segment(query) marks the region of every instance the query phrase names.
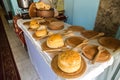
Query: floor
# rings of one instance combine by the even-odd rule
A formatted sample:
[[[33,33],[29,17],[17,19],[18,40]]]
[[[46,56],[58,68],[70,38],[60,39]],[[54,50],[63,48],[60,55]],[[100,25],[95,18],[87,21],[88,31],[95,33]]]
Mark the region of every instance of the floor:
[[[13,53],[16,64],[21,78],[21,80],[40,80],[40,79],[37,74],[37,72],[36,72],[34,67],[31,62],[29,58],[29,56],[27,52],[23,46],[22,45],[20,41],[15,33],[13,28],[13,24],[11,23],[7,23],[9,22],[5,19],[4,14],[5,14],[4,10],[2,10],[1,6],[0,8],[0,15],[4,23],[3,22],[5,29],[5,30],[7,34],[10,45],[11,48]]]

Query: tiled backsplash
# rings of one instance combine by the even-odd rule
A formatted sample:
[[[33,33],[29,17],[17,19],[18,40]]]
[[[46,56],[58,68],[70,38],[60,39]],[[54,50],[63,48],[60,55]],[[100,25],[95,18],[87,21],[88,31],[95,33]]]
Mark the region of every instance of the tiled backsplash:
[[[101,0],[100,3],[98,11],[96,20],[95,25],[95,26],[94,30],[97,31],[106,33],[106,36],[110,36],[115,37],[118,29],[120,25],[120,0]]]

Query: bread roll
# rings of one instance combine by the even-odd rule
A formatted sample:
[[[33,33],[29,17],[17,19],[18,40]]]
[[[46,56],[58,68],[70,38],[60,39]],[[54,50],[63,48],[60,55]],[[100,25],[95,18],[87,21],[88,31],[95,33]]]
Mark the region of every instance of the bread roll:
[[[51,6],[47,4],[46,4],[43,2],[36,2],[36,4],[35,4],[37,9],[40,10],[50,10]]]
[[[46,29],[47,31],[47,26],[45,25],[40,25],[40,27],[36,30],[41,30]]]
[[[42,2],[36,2],[36,4],[35,4],[37,9],[44,9],[44,3]]]
[[[50,36],[47,40],[47,46],[51,48],[59,48],[63,46],[64,46],[64,42],[62,36],[63,35],[58,34],[54,34]]]
[[[51,6],[50,8],[50,5],[46,4],[45,6],[45,10],[50,10]]]
[[[45,29],[41,29],[43,30],[38,30],[35,32],[35,36],[38,37],[46,36],[47,34],[47,30]]]
[[[72,73],[76,71],[80,68],[81,64],[81,57],[79,53],[72,50],[69,50],[65,51],[59,54],[58,57],[58,67],[63,71],[67,73]]]
[[[30,23],[30,27],[28,28],[32,29],[36,29],[40,27],[40,25],[37,20],[31,20]]]

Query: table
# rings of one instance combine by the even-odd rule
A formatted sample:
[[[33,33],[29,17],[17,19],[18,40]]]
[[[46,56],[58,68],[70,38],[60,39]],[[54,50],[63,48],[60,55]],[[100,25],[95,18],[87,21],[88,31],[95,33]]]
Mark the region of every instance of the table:
[[[119,49],[115,52],[114,52],[113,56],[114,60],[113,64],[110,66],[108,67],[110,68],[107,68],[103,71],[105,72],[101,74],[95,79],[98,80],[120,80],[120,49]],[[116,38],[120,40],[120,26],[117,32]]]
[[[104,70],[104,73],[100,74],[96,79],[97,80],[120,80],[120,49],[118,49],[113,55],[114,60],[113,64]]]
[[[28,50],[28,53],[30,57],[30,59],[35,68],[38,73],[41,80],[69,80],[71,79],[67,79],[60,77],[54,73],[52,69],[51,68],[51,61],[52,59],[49,54],[43,51],[42,50],[40,44],[41,46],[41,42],[40,41],[36,41],[32,36],[33,32],[32,31],[28,31],[27,27],[23,25],[23,22],[28,21],[28,20],[19,19],[17,22],[18,25],[23,31],[25,38]],[[90,63],[90,61],[83,57],[85,59],[87,66],[87,68],[84,74],[81,76],[77,78],[71,80],[92,80],[102,73],[104,70],[105,69],[109,66],[112,65],[112,64],[114,60],[112,56],[110,60],[103,63],[95,63],[94,65]],[[66,27],[71,25],[65,23],[65,25],[64,23],[65,27]],[[94,44],[94,41],[93,42]]]

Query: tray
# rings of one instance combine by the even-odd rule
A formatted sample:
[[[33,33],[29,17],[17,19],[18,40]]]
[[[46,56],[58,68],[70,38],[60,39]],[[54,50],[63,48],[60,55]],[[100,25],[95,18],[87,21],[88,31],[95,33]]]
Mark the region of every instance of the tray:
[[[77,32],[81,32],[85,30],[85,28],[81,26],[69,26],[68,29],[69,30]]]
[[[51,66],[53,71],[58,75],[64,78],[75,78],[79,77],[84,74],[85,71],[87,66],[86,67],[86,63],[85,61],[81,56],[81,66],[78,71],[72,73],[68,73],[64,72],[58,67],[57,63],[58,61],[57,62],[58,58],[58,55],[57,55],[52,59]]]
[[[120,40],[118,40],[112,37],[102,37],[98,39],[98,41],[101,45],[110,49],[114,49],[115,50],[119,48],[120,48]]]
[[[83,42],[85,39],[79,36],[70,36],[72,37],[68,37],[65,41],[65,44],[71,47],[74,47]]]
[[[98,46],[96,45],[87,45],[81,50],[83,51],[83,55],[90,60],[94,60],[93,59],[97,53],[98,52],[98,48],[97,50]],[[106,50],[99,54],[101,55],[97,58],[96,62],[104,62],[110,59],[111,58],[111,54],[107,51],[109,50],[104,49]]]
[[[50,22],[48,26],[48,29],[53,30],[62,30],[64,27],[64,22],[62,21],[53,21],[55,22]]]
[[[57,52],[62,50],[59,49],[64,48],[65,48],[65,45],[59,48],[49,48],[46,43],[46,41],[44,41],[41,45],[41,46],[43,50],[44,51],[48,51],[49,52],[49,50],[54,50],[53,51],[54,52],[56,52],[57,50]],[[50,51],[51,53],[52,51]]]
[[[86,30],[82,32],[81,31],[81,35],[89,39],[90,38],[91,38],[99,34],[100,33],[92,30]]]

